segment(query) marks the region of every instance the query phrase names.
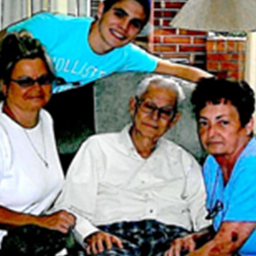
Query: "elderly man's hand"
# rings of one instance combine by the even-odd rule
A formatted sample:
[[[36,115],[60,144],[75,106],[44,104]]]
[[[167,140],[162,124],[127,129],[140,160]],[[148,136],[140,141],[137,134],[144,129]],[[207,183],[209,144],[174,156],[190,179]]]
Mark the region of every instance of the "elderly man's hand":
[[[102,252],[106,249],[110,250],[115,243],[119,248],[123,248],[123,246],[121,240],[117,237],[108,233],[104,232],[97,232],[93,234],[84,241],[86,241],[88,245],[86,248],[86,253],[90,255],[93,254],[101,253]]]
[[[169,249],[164,255],[165,256],[180,256],[188,254],[190,252],[195,250],[196,248],[196,241],[195,243],[196,234],[192,234],[183,238],[179,238],[173,241]]]

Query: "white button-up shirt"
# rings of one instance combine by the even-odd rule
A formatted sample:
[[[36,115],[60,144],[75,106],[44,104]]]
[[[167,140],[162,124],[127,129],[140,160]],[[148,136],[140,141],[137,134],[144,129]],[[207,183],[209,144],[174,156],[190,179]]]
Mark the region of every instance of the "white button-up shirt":
[[[197,230],[210,224],[205,219],[206,214],[205,203],[205,189],[200,166],[192,156],[179,146],[164,138],[159,139],[157,146],[151,156],[145,159],[138,154],[128,133],[130,126],[126,126],[121,133],[111,133],[92,136],[84,142],[74,159],[68,172],[63,192],[57,202],[57,208],[65,208],[72,211],[77,217],[76,230],[82,239],[98,230],[96,226],[125,221],[138,221],[148,219],[153,219],[169,225],[175,225],[183,227],[189,230]]]

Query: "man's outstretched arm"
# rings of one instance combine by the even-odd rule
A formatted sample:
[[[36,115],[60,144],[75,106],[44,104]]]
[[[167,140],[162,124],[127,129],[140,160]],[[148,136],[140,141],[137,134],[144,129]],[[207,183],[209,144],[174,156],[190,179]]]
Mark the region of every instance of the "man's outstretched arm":
[[[167,60],[160,59],[155,70],[156,73],[165,74],[175,76],[192,82],[196,82],[200,80],[201,78],[212,77],[213,75],[203,70],[202,69],[187,65],[170,62],[171,61]]]

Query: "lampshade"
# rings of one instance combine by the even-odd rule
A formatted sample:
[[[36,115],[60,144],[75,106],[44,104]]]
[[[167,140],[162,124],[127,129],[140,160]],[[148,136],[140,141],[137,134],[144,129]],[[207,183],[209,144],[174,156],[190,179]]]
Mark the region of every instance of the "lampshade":
[[[223,32],[236,31],[247,31],[256,30],[256,0],[188,0],[171,22],[170,25],[174,27],[187,29],[190,30],[217,31]]]

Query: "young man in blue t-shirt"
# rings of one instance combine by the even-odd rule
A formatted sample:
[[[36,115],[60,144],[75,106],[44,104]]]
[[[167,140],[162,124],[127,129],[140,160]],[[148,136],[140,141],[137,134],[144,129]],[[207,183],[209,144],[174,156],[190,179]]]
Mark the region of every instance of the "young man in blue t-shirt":
[[[171,61],[161,59],[149,53],[133,43],[132,42],[147,22],[148,22],[150,14],[150,0],[106,0],[100,3],[97,14],[95,19],[88,17],[77,17],[61,14],[54,15],[46,12],[35,15],[31,18],[7,28],[7,32],[18,30],[25,29],[32,33],[34,37],[40,40],[46,48],[53,61],[60,84],[53,89],[55,93],[80,86],[96,80],[116,72],[153,72],[172,75],[185,79],[193,81],[197,81],[202,77],[207,77],[212,75],[202,70],[194,67],[169,62]]]

